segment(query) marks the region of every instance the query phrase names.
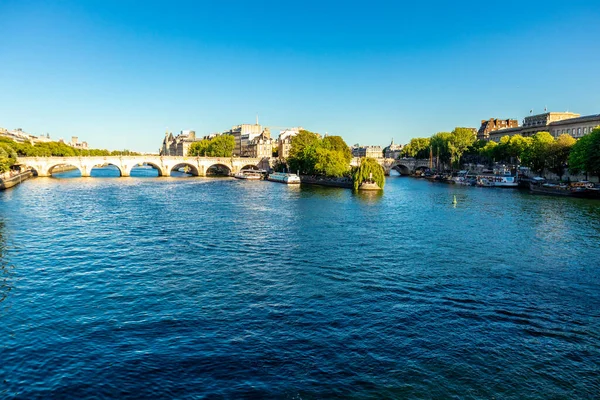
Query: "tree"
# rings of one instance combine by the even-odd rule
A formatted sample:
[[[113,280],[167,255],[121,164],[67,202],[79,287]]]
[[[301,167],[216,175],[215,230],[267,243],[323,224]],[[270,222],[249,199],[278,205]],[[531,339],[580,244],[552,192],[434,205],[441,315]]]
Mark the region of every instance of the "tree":
[[[210,140],[210,142],[206,151],[206,155],[212,157],[232,157],[235,146],[235,138],[231,135],[219,135]]]
[[[287,162],[292,171],[298,171],[304,174],[313,174],[316,161],[316,149],[319,145],[319,136],[311,131],[301,130],[298,135],[297,135],[292,138],[290,150]]]
[[[531,146],[527,148],[523,155],[523,162],[527,165],[534,171],[541,173],[548,165],[548,158],[550,147],[555,140],[549,132],[537,132],[532,138]]]
[[[451,154],[449,150],[449,143],[451,139],[452,134],[449,132],[439,132],[430,137],[430,145],[432,149],[433,155],[437,157],[439,154],[439,160],[444,163],[449,163],[451,160]]]
[[[511,137],[508,143],[506,154],[510,157],[515,158],[518,164],[520,164],[523,155],[532,144],[532,139],[528,137],[524,137],[518,134]]]
[[[574,174],[582,172],[587,172],[587,168],[588,150],[590,147],[590,143],[592,139],[592,135],[590,134],[584,136],[577,140],[571,149],[568,159],[569,171]]]
[[[558,175],[561,180],[566,169],[570,151],[576,141],[573,137],[567,134],[562,134],[549,146],[548,153],[549,164],[548,167],[551,171]]]
[[[333,150],[339,152],[346,161],[346,164],[349,164],[352,159],[352,153],[349,146],[346,143],[341,136],[328,136],[323,138],[321,142],[322,146],[327,149]]]
[[[457,127],[452,131],[448,147],[451,154],[451,158],[454,163],[459,167],[461,158],[464,152],[474,143],[476,139],[476,135],[474,131],[470,129]]]
[[[596,128],[589,136],[591,136],[589,147],[588,156],[588,172],[599,177],[600,177],[600,128]]]
[[[210,144],[210,141],[206,139],[202,139],[202,140],[195,142],[192,143],[188,151],[188,156],[198,156],[202,157],[206,156],[207,151]]]
[[[0,143],[0,173],[6,172],[16,162],[17,154],[13,147],[6,143]]]
[[[490,162],[494,160],[497,147],[499,146],[497,142],[493,141],[488,141],[483,148],[480,149],[480,154],[490,160]]]
[[[414,138],[403,148],[402,152],[403,156],[408,157],[423,159],[429,158],[430,146],[430,138]]]
[[[354,190],[358,190],[361,184],[367,180],[371,179],[383,190],[385,183],[385,172],[382,166],[375,159],[371,158],[363,158],[359,166],[354,168],[352,172],[353,184]]]
[[[349,170],[349,160],[347,160],[343,151],[337,150],[333,150],[323,147],[316,147],[315,158],[314,172],[327,176],[338,177],[344,176]]]

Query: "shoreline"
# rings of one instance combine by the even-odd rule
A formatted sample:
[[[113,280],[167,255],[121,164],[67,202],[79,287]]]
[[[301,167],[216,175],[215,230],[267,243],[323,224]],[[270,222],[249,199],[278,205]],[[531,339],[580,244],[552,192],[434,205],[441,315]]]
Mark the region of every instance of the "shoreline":
[[[20,172],[12,177],[6,178],[0,178],[0,190],[5,190],[11,188],[34,176],[31,170],[26,170],[28,171]]]

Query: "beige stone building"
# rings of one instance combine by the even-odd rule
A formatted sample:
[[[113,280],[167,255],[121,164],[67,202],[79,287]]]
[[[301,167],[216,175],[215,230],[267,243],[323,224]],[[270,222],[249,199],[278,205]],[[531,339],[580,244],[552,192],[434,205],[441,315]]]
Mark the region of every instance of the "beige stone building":
[[[352,147],[351,149],[353,157],[362,157],[377,158],[381,158],[384,156],[382,146],[360,146],[358,147]]]
[[[563,130],[575,137],[580,137],[584,135],[583,128],[587,128],[586,131],[589,132],[589,128],[593,125],[597,115],[594,115],[582,117],[578,114],[569,112],[547,112],[547,113],[529,116],[524,118],[522,126],[518,127],[498,130],[489,133],[489,140],[499,142],[502,136],[507,136],[520,135],[526,137],[530,137],[539,132],[546,131],[550,132],[555,137],[561,134]],[[561,133],[557,133],[560,129]]]
[[[399,144],[395,144],[393,138],[390,144],[382,150],[385,158],[390,158],[397,159],[400,155],[403,148],[403,145]]]
[[[248,151],[247,147],[252,140],[257,137],[263,133],[263,129],[261,125],[259,125],[257,120],[257,124],[242,124],[234,126],[228,131],[224,132],[224,134],[228,134],[233,136],[235,140],[235,145],[233,155],[238,157],[241,156]]]
[[[488,120],[482,120],[481,125],[477,133],[477,140],[489,140],[490,133],[501,129],[514,128],[519,126],[517,119],[501,119],[491,118]]]
[[[189,151],[190,146],[197,140],[195,131],[187,130],[189,131],[183,131],[178,135],[174,137],[172,133],[166,132],[159,154],[162,156],[187,156]]]
[[[556,138],[562,134],[568,134],[575,138],[579,138],[588,134],[600,125],[600,113],[595,115],[592,115],[568,119],[551,123],[548,127],[548,131]]]
[[[276,142],[267,134],[264,133],[259,136],[255,138],[249,143],[246,154],[247,157],[260,158],[268,158],[272,157],[274,143]]]

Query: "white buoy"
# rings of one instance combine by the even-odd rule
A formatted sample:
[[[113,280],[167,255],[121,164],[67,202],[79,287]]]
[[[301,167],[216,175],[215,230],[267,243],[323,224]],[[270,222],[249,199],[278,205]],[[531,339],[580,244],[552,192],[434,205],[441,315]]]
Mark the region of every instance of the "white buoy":
[[[456,195],[454,195],[452,204],[454,205],[458,204],[457,203]]]

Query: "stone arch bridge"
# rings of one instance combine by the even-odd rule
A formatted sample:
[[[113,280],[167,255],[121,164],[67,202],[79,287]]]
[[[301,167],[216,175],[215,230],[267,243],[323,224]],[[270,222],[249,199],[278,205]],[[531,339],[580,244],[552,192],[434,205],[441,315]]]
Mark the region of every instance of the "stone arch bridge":
[[[206,176],[207,171],[212,167],[219,167],[228,170],[229,174],[233,174],[244,168],[269,169],[269,159],[253,158],[184,157],[168,156],[150,156],[92,156],[70,157],[19,157],[17,161],[23,166],[32,168],[39,177],[47,177],[52,175],[52,170],[58,166],[74,166],[80,170],[82,177],[89,177],[92,169],[95,167],[111,165],[118,168],[122,177],[129,177],[132,169],[136,166],[143,165],[149,165],[157,169],[159,176],[169,176],[172,171],[188,166],[190,174],[197,176]]]
[[[431,162],[427,159],[403,158],[399,159],[387,158],[381,158],[377,160],[384,169],[386,176],[390,174],[391,170],[395,170],[404,175],[408,175],[413,174],[419,169],[429,168],[430,163]],[[351,162],[351,166],[358,166],[360,162],[360,158],[353,158]]]

